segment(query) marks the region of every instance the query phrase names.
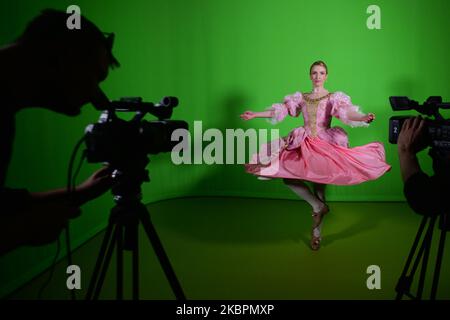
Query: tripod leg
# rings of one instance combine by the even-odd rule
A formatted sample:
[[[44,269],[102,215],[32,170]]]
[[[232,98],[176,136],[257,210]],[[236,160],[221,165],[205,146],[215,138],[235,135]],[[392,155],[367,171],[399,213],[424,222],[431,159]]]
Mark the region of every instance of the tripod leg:
[[[108,244],[112,244],[113,242],[111,237],[113,233],[114,224],[112,220],[110,219],[104,236],[99,254],[97,259],[91,279],[86,297],[86,300],[91,300],[92,298],[93,291],[96,285],[101,267],[104,261],[106,251],[108,247]]]
[[[132,254],[132,270],[133,300],[139,300],[139,253],[138,232],[138,224],[134,224],[136,225],[133,225],[135,238],[135,246],[133,247]]]
[[[97,285],[95,289],[93,299],[96,300],[98,299],[106,274],[114,249],[114,241],[119,237],[119,233],[121,230],[121,228],[117,227],[114,231],[112,240],[108,249],[105,256],[104,261],[101,272],[100,273]]]
[[[445,243],[446,237],[446,232],[445,228],[442,228],[440,238],[437,256],[436,260],[436,264],[433,278],[433,282],[432,287],[430,299],[434,300],[436,299],[437,289],[439,281],[440,272],[442,261]],[[449,218],[444,214],[442,215],[441,216],[441,225],[445,225],[446,220],[443,220]]]
[[[423,259],[422,263],[422,267],[419,282],[417,295],[417,299],[421,299],[423,291],[423,289],[425,281],[426,272],[430,250],[432,242],[432,237],[435,224],[436,220],[435,216],[431,218],[429,226],[427,230],[424,241],[425,250]]]
[[[117,275],[116,273],[117,279],[116,288],[117,300],[123,300],[123,252],[124,248],[123,235],[124,229],[122,225],[118,224],[116,228],[117,228],[117,248],[116,252],[117,264],[117,271],[116,269]]]
[[[177,300],[186,300],[185,295],[167,256],[164,250],[159,238],[153,225],[152,225],[149,213],[143,204],[141,208],[139,216],[142,222],[145,231],[149,239],[158,258],[173,291]]]
[[[415,238],[413,245],[410,251],[404,268],[395,288],[397,293],[396,300],[401,300],[404,294],[409,291],[411,286],[412,280],[412,276],[407,274],[416,251],[421,237],[424,229],[426,225],[428,218],[427,216],[424,216]]]

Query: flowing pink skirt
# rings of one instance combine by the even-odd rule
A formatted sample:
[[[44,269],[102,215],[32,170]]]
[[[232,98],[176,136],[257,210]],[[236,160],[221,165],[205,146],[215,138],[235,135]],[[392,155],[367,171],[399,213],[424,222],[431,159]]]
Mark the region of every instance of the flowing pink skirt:
[[[271,161],[263,164],[258,160],[262,153],[266,152],[270,145],[264,146],[262,152],[253,156],[252,164],[246,164],[245,167],[247,172],[258,176],[270,178],[285,178],[305,180],[323,184],[344,185],[352,185],[361,183],[370,180],[375,180],[391,169],[391,166],[385,162],[385,152],[383,144],[379,142],[374,142],[361,146],[351,148],[327,141],[318,137],[303,136],[297,147],[288,147],[286,140],[280,139],[281,143],[280,147],[270,155]]]

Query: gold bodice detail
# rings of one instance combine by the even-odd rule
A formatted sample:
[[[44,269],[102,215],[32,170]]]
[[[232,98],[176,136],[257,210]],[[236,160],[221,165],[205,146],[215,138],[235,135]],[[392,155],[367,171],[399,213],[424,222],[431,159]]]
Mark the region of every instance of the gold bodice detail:
[[[318,98],[310,98],[305,94],[303,94],[303,99],[305,100],[306,104],[306,111],[308,116],[308,120],[306,124],[304,125],[307,127],[311,130],[311,136],[316,138],[317,134],[317,112],[318,106],[321,100],[328,98],[331,94],[332,93],[328,93],[328,94],[322,97]]]

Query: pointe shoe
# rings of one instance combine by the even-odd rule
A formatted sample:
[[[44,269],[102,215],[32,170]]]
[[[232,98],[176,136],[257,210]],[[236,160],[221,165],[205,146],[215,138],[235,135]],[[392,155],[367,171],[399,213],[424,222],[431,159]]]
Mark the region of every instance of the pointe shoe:
[[[312,234],[310,245],[312,250],[316,251],[320,249],[320,243],[322,239],[320,238],[322,237],[317,237]]]
[[[329,212],[329,208],[327,204],[324,203],[324,205],[321,210],[320,210],[317,212],[312,211],[312,215],[314,223],[313,228],[319,227],[322,222],[324,216]]]
[[[324,204],[323,208],[320,211],[316,212],[313,211],[312,215],[314,222],[311,232],[311,239],[310,243],[311,249],[315,251],[319,250],[321,241],[323,239],[319,236],[315,236],[314,233],[314,229],[319,227],[321,224],[324,216],[329,212],[329,208],[327,204]]]

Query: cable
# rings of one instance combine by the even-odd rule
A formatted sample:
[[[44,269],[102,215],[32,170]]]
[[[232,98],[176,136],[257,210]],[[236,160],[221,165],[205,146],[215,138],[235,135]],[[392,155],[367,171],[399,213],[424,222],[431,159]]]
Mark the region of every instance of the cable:
[[[84,141],[86,137],[84,135],[77,143],[73,150],[69,163],[68,173],[67,192],[68,190],[69,194],[72,194],[74,190],[72,183],[72,174],[73,166],[75,159],[77,153],[79,148]],[[85,152],[82,157],[82,161],[83,160],[85,156]],[[77,173],[78,175],[79,168],[77,169]]]
[[[68,191],[70,195],[75,191],[76,185],[76,179],[79,173],[83,163],[86,157],[86,151],[83,151],[83,152],[76,170],[72,178],[71,185]],[[69,266],[73,265],[72,260],[71,248],[70,237],[70,232],[69,225],[68,223],[65,229],[66,237],[67,258],[68,266]],[[76,300],[75,290],[71,290],[71,300]],[[75,150],[79,149],[79,145],[78,143]],[[84,137],[80,141],[80,142],[84,142]],[[70,172],[69,175],[71,175]],[[75,158],[74,156],[73,159]]]
[[[66,239],[67,256],[67,260],[68,266],[69,266],[73,265],[72,261],[71,248],[70,239],[70,235],[69,231],[70,231],[69,227],[69,223],[68,223],[65,229]],[[71,300],[76,300],[75,290],[71,289],[73,290],[70,290]]]
[[[72,153],[69,164],[68,173],[67,191],[70,198],[68,199],[73,198],[76,186],[75,181],[76,177],[79,172],[84,159],[86,156],[86,152],[83,152],[79,165],[76,170],[74,177],[72,179],[72,174],[73,166],[76,156],[81,145],[85,140],[86,136],[83,136],[77,143]],[[70,232],[69,221],[65,229],[66,239],[67,262],[69,266],[73,265],[72,259],[72,255],[70,239]],[[71,299],[76,300],[75,290],[71,290]]]
[[[54,271],[56,264],[60,251],[61,245],[60,240],[58,237],[57,244],[57,248],[55,256],[53,262],[52,262],[49,276],[47,280],[41,287],[39,290],[37,299],[40,300],[42,299],[42,295],[45,289],[48,285],[53,277]]]
[[[67,190],[68,195],[69,199],[73,197],[76,185],[75,182],[84,160],[86,157],[86,152],[84,151],[81,157],[80,162],[77,168],[73,177],[72,176],[73,165],[77,154],[78,150],[85,139],[84,135],[76,144],[72,153],[69,163],[68,173]],[[60,254],[61,244],[60,238],[58,236],[57,245],[57,250],[53,261],[50,268],[50,272],[49,276],[47,280],[40,289],[38,293],[38,299],[40,300],[45,289],[48,285],[53,277],[54,272],[59,254]],[[70,239],[70,233],[69,222],[65,228],[66,243],[68,266],[72,265],[72,259]],[[71,299],[76,300],[75,290],[71,290]]]
[[[86,150],[84,150],[82,156],[81,156],[79,164],[73,176],[72,181],[71,191],[69,192],[73,192],[75,190],[76,186],[76,180],[81,168],[83,163],[86,158],[87,154]]]

